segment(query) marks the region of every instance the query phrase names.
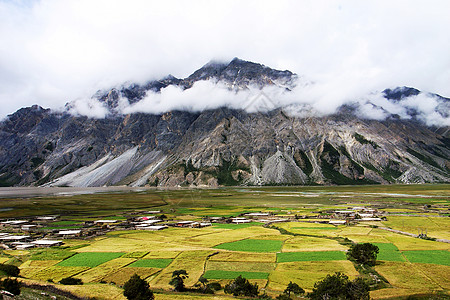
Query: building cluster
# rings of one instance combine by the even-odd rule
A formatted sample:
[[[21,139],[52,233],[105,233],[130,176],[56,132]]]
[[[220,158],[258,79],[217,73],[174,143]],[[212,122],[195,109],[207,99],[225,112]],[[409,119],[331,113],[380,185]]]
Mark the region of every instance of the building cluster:
[[[167,220],[166,216],[160,211],[142,211],[138,213],[133,213],[125,220],[120,218],[116,219],[106,219],[90,220],[69,226],[57,222],[61,220],[59,216],[41,216],[30,218],[26,220],[18,220],[14,219],[0,221],[0,246],[4,249],[27,249],[37,247],[44,247],[59,246],[63,244],[64,239],[73,238],[88,238],[103,235],[110,231],[121,230],[149,230],[154,231],[166,229],[170,227],[187,228],[201,228],[210,226],[214,223],[231,224],[245,224],[253,222],[258,222],[268,224],[279,222],[284,222],[293,220],[293,218],[280,217],[268,212],[259,212],[243,213],[238,216],[232,217],[204,217],[201,221],[193,220]]]
[[[330,218],[329,223],[335,225],[341,225],[353,223],[362,222],[383,221],[383,214],[376,209],[363,207],[353,207],[346,210],[339,210],[329,211]]]

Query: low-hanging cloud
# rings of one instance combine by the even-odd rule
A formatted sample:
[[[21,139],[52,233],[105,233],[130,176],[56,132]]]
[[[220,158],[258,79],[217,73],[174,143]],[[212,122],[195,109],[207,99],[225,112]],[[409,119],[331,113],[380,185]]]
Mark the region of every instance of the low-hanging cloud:
[[[73,114],[97,118],[103,118],[111,114],[126,114],[141,113],[160,114],[175,110],[182,110],[196,112],[223,107],[245,110],[250,113],[259,112],[265,112],[281,107],[287,114],[299,117],[322,116],[336,113],[341,106],[346,104],[354,107],[358,116],[368,119],[382,120],[394,115],[404,119],[415,118],[430,126],[450,126],[449,102],[432,94],[422,93],[397,100],[388,100],[382,91],[368,93],[363,97],[346,98],[339,95],[332,97],[323,94],[323,87],[312,83],[299,81],[296,87],[287,91],[284,86],[271,85],[261,88],[251,85],[244,89],[233,89],[225,83],[215,80],[196,81],[191,88],[187,89],[172,84],[158,92],[148,91],[145,97],[136,103],[130,104],[127,98],[122,97],[118,99],[117,107],[108,109],[105,104],[94,97],[79,99],[70,103],[68,111]]]
[[[99,118],[107,114],[105,107],[89,97],[100,89],[106,89],[128,81],[142,83],[172,74],[180,78],[187,76],[211,59],[231,60],[235,56],[279,69],[288,69],[306,78],[315,84],[290,94],[276,92],[275,100],[283,104],[293,104],[325,114],[333,113],[340,105],[363,99],[375,91],[397,86],[411,86],[446,96],[450,96],[450,40],[446,29],[450,27],[450,20],[447,16],[450,6],[448,0],[437,0],[432,2],[411,0],[362,2],[358,0],[340,1],[273,1],[265,0],[245,1],[231,0],[209,1],[150,1],[144,0],[122,1],[98,0],[19,0],[0,2],[0,118],[23,106],[37,104],[55,109],[76,99],[77,112]],[[128,112],[176,109],[196,110],[224,104],[234,107],[249,99],[248,93],[233,93],[205,83],[200,83],[193,89],[183,92],[172,86],[158,95],[148,94],[144,102],[131,106],[122,100],[122,108]],[[412,98],[402,104],[417,108],[424,113],[417,115],[429,123],[448,122],[429,107],[423,107]],[[396,105],[388,108],[361,102],[361,110],[381,118],[389,111],[403,110]],[[273,91],[263,90],[268,96]]]

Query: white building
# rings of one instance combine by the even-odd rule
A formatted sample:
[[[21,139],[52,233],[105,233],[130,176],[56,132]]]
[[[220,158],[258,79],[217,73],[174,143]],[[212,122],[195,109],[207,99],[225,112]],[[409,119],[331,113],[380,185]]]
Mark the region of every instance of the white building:
[[[52,240],[40,239],[42,240],[37,240],[30,243],[33,244],[38,247],[47,247],[58,246],[63,244],[63,242],[59,240]]]
[[[232,221],[231,222],[235,224],[241,224],[253,222],[251,220],[244,218],[238,217],[236,218],[232,218]]]

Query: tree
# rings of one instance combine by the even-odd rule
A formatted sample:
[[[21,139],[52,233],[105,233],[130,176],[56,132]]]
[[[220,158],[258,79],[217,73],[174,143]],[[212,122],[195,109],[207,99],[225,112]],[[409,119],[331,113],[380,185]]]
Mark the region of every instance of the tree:
[[[17,266],[5,264],[0,264],[0,272],[3,272],[5,275],[13,277],[18,277],[20,272],[20,270]]]
[[[209,282],[208,284],[208,279],[204,278],[206,277],[201,276],[199,279],[197,285],[196,283],[196,287],[199,287],[199,291],[205,294],[214,294],[214,290],[211,288]]]
[[[123,286],[124,290],[123,294],[127,299],[132,300],[153,300],[154,296],[153,292],[149,289],[149,285],[145,280],[140,278],[141,277],[136,274],[134,274]]]
[[[333,275],[328,275],[321,281],[315,283],[312,293],[309,294],[309,296],[312,300],[335,299],[339,299],[344,298],[347,294],[346,288],[349,281],[348,276],[339,272],[338,272]]]
[[[303,289],[297,284],[290,281],[283,293],[287,294],[290,297],[292,293],[296,295],[304,294],[305,293],[304,289]]]
[[[370,289],[369,284],[362,278],[359,277],[349,283],[348,287],[348,291],[350,295],[351,299],[358,300],[358,299],[365,300],[369,300],[370,298],[370,293],[369,295]]]
[[[187,272],[185,271],[187,270],[177,270],[172,273],[172,278],[170,282],[168,283],[173,286],[174,286],[174,290],[180,292],[185,290],[184,282],[184,278],[185,279],[189,277]]]
[[[222,287],[220,283],[218,282],[211,282],[210,284],[209,282],[207,286],[213,290],[213,291],[217,291],[222,289]]]
[[[59,283],[65,285],[82,285],[83,283],[81,279],[71,277],[67,277],[60,280]]]
[[[352,259],[361,264],[371,266],[375,266],[376,262],[377,254],[379,253],[379,249],[377,246],[370,243],[362,243],[360,244],[352,245],[350,249],[347,254],[350,260],[352,260]]]
[[[251,284],[248,280],[240,275],[235,279],[227,284],[224,289],[225,294],[233,294],[233,296],[237,296],[256,297],[258,296],[258,286],[255,282],[255,284]]]
[[[5,290],[15,295],[19,295],[21,292],[21,283],[16,279],[7,278],[0,282],[0,285],[1,289]]]
[[[313,291],[308,295],[310,299],[315,300],[322,300],[326,299],[330,300],[339,299],[362,300],[366,300],[370,299],[369,292],[369,286],[362,278],[358,278],[351,282],[346,275],[339,272],[332,275],[328,275],[321,281],[315,283]]]

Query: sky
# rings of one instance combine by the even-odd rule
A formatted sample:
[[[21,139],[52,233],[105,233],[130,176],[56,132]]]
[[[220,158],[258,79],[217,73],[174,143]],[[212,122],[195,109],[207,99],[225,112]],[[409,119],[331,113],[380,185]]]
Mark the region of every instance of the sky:
[[[89,99],[98,89],[106,89],[125,82],[144,82],[171,74],[180,78],[186,77],[211,60],[228,61],[235,57],[264,64],[272,68],[292,71],[314,83],[316,88],[312,93],[304,93],[302,97],[310,97],[318,108],[326,109],[386,88],[401,86],[408,86],[450,97],[450,17],[450,0],[343,1],[335,0],[264,1],[219,1],[83,0],[44,0],[12,1],[0,0],[0,119],[22,107],[38,104],[46,108],[59,109],[68,102]],[[170,110],[187,104],[181,101],[190,101],[190,97],[164,97],[165,107]],[[218,105],[226,96],[220,94],[217,98]]]

